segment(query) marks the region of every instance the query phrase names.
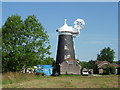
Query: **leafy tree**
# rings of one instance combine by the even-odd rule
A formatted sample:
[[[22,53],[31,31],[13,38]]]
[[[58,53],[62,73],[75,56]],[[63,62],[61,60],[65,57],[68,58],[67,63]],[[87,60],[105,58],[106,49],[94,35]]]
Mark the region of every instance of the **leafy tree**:
[[[54,63],[54,59],[50,57],[47,57],[43,62],[42,60],[41,64],[46,65],[52,65]]]
[[[89,65],[90,66],[88,62],[81,62],[82,69],[83,68],[89,69]]]
[[[95,61],[91,60],[87,63],[89,63],[89,69],[97,69],[97,67],[98,69],[97,64],[95,64]]]
[[[114,61],[111,63],[114,63],[119,64],[120,62],[120,61]]]
[[[24,46],[23,44],[24,48],[28,49],[24,52],[25,56],[22,58],[24,58],[26,65],[30,65],[30,62],[28,60],[32,59],[33,60],[35,61],[31,62],[31,66],[32,65],[34,65],[32,64],[36,62],[40,63],[40,60],[43,61],[47,58],[45,56],[48,54],[50,54],[49,49],[50,49],[50,45],[48,45],[49,43],[49,38],[48,40],[49,35],[48,37],[46,30],[45,32],[44,29],[42,25],[40,24],[42,23],[39,23],[35,16],[27,16],[29,17],[25,19],[24,22],[24,32],[25,30],[24,35],[26,35],[22,38],[24,38]],[[29,57],[28,55],[32,56],[33,57]]]
[[[97,69],[98,68],[96,64],[95,65],[95,61],[91,60],[88,62],[80,62],[82,66],[82,68],[93,69]]]
[[[16,15],[11,15],[13,16],[8,17],[5,23],[2,27],[2,35],[3,39],[2,44],[2,59],[3,57],[2,66],[2,70],[3,72],[8,71],[17,71],[21,70],[21,68],[25,65],[26,67],[29,66],[35,65],[41,62],[41,61],[46,59],[46,55],[48,55],[50,54],[49,50],[50,48],[49,37],[41,24],[36,17],[37,16],[31,15],[33,16],[29,16],[24,20],[22,20],[20,16]]]
[[[20,38],[21,40],[20,35],[21,37],[20,31],[22,31],[22,27],[23,27],[22,21],[20,16],[16,16],[14,15],[10,17],[8,17],[8,18],[4,25],[3,24],[2,31],[2,39],[3,37],[2,44],[2,64],[3,62],[2,67],[3,71],[8,71],[10,70],[15,71],[15,69],[19,69],[18,68],[21,64],[18,59],[19,53],[21,53],[21,51],[19,47],[23,48],[22,47],[21,43],[22,44],[20,41],[21,41]]]
[[[115,57],[114,54],[115,54],[114,49],[113,51],[110,47],[106,48],[106,46],[104,49],[99,52],[101,53],[97,55],[97,60],[102,61],[107,61],[111,63],[112,63]]]

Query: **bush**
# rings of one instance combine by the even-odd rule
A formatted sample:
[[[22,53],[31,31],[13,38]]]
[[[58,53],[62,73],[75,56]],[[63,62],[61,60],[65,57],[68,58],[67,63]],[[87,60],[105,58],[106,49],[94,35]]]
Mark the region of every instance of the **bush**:
[[[110,68],[110,72],[111,74],[115,74],[116,72],[116,71],[115,67],[111,66]]]
[[[103,74],[108,75],[110,74],[110,65],[106,65],[106,69]]]
[[[115,67],[108,65],[107,64],[106,69],[104,72],[105,75],[114,74],[115,74],[116,69],[115,68]]]

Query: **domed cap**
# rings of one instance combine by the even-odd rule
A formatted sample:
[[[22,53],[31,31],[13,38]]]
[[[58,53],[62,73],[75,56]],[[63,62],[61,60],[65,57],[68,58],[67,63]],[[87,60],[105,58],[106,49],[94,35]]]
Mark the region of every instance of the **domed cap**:
[[[67,19],[65,19],[65,22],[63,26],[57,29],[59,30],[56,31],[61,32],[68,32],[72,33],[73,31],[73,30],[72,26],[68,26],[66,23]]]

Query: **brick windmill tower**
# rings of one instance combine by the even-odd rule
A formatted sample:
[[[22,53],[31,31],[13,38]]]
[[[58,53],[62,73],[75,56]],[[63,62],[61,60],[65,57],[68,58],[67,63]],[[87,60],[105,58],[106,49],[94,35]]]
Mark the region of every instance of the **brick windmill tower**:
[[[74,27],[70,26],[68,26],[66,22],[67,21],[65,18],[65,21],[64,25],[56,30],[59,33],[58,46],[56,60],[56,69],[54,73],[57,73],[58,75],[63,74],[80,74],[80,71],[81,67],[79,63],[75,60],[75,53],[74,49],[73,38],[75,38],[79,36],[80,35],[80,31],[85,25],[85,24],[84,20],[80,19],[75,20],[74,23]]]

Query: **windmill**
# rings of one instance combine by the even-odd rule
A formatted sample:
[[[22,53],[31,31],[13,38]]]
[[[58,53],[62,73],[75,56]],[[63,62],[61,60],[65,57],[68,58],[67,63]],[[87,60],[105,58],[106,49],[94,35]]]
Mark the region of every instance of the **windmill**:
[[[74,26],[72,27],[73,26],[68,26],[66,22],[67,20],[66,18],[64,24],[64,25],[56,30],[59,34],[58,43],[57,55],[56,58],[57,71],[60,75],[61,69],[60,71],[61,65],[64,61],[69,62],[65,60],[69,59],[74,60],[75,60],[75,55],[73,42],[73,38],[76,38],[80,36],[80,30],[83,29],[84,25],[85,27],[85,23],[84,20],[80,19],[76,19],[74,22]]]

